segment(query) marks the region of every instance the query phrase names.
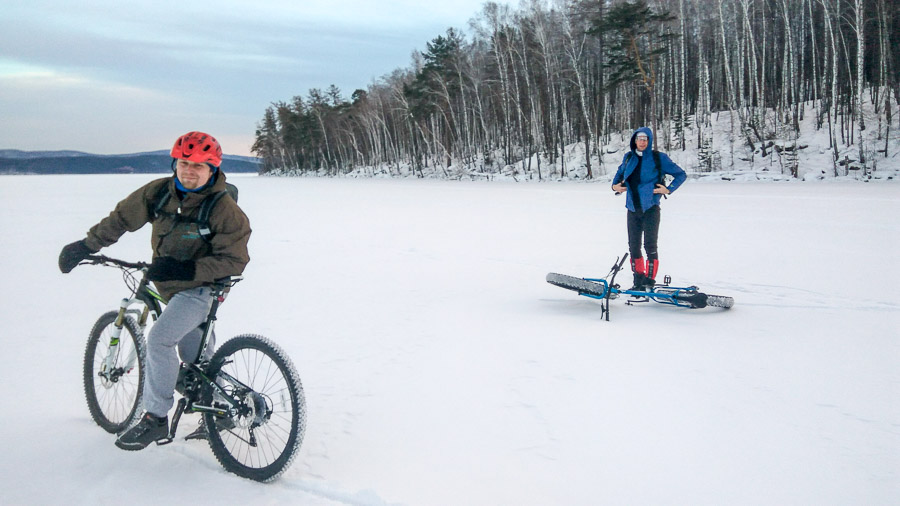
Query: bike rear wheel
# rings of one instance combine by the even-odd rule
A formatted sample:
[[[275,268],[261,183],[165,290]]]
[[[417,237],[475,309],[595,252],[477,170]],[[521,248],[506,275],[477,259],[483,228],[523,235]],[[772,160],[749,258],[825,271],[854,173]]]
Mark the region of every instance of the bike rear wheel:
[[[110,357],[111,349],[115,343],[113,339],[114,324],[119,312],[110,310],[99,318],[90,332],[84,357],[83,370],[84,391],[92,419],[107,432],[116,433],[123,431],[135,415],[139,407],[144,383],[143,373],[144,369],[145,349],[142,333],[133,318],[126,316],[118,344]],[[111,359],[113,367],[107,367],[107,358]]]
[[[733,307],[734,303],[734,299],[729,296],[711,295],[707,295],[707,305],[714,307],[729,308]]]
[[[694,286],[689,289],[673,288],[663,285],[655,289],[654,292],[663,295],[668,296],[682,304],[689,304],[693,309],[709,307],[731,308],[734,304],[734,299],[728,296],[714,295],[698,292]]]
[[[289,467],[301,445],[306,425],[306,410],[304,394],[298,373],[287,354],[275,343],[262,336],[245,334],[233,338],[221,346],[212,357],[208,372],[227,393],[239,400],[238,416],[227,421],[210,413],[204,414],[210,447],[220,464],[228,471],[243,477],[262,482],[272,481]],[[211,386],[207,386],[202,397],[206,403],[221,404]]]

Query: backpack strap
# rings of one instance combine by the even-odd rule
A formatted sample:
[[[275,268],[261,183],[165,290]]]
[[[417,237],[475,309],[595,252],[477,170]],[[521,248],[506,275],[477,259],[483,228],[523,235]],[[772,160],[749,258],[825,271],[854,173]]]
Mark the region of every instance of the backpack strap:
[[[659,173],[658,180],[660,184],[664,184],[664,178],[665,174],[662,169],[660,154],[657,150],[653,150],[652,155],[657,169]]]
[[[662,169],[660,154],[657,150],[652,150],[652,155],[657,169],[659,174],[658,177],[658,183],[665,185],[664,179],[665,175],[664,171]],[[626,164],[628,163],[633,155],[633,151],[629,151],[625,156],[623,163]],[[623,179],[624,182],[624,176]]]
[[[156,196],[156,204],[153,209],[152,214],[152,220],[154,221],[159,218],[160,215],[163,214],[163,210],[165,206],[168,202],[171,197],[171,192],[170,192],[168,183],[164,183],[161,187]]]
[[[209,217],[213,208],[223,196],[230,193],[228,190],[222,190],[207,197],[202,201],[197,218],[198,227],[198,231],[202,238],[208,242],[213,234],[210,228]]]
[[[198,214],[196,219],[192,219],[181,215],[176,215],[163,210],[171,198],[171,194],[168,184],[164,184],[156,195],[156,204],[153,209],[152,214],[153,221],[164,215],[172,216],[179,221],[189,221],[197,223],[199,235],[208,243],[212,236],[214,235],[210,227],[209,218],[212,210],[221,198],[228,194],[236,201],[237,193],[237,188],[233,185],[227,184],[228,188],[208,196],[201,202]]]
[[[210,228],[209,217],[213,209],[220,199],[226,195],[230,195],[236,203],[238,199],[238,189],[235,185],[225,182],[226,189],[206,197],[202,203],[198,215],[198,230],[201,236],[205,241],[209,242],[213,234]]]
[[[662,168],[660,156],[659,152],[653,149],[652,153],[654,160],[655,164],[659,174],[658,179],[658,184],[666,186],[665,181],[665,174]],[[666,199],[668,198],[667,195],[663,194],[663,198]]]

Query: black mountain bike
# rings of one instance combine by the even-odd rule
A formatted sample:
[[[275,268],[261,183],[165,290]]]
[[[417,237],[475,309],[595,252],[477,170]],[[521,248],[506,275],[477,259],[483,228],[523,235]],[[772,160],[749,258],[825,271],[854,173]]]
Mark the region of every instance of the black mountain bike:
[[[301,446],[306,424],[305,398],[299,376],[290,358],[277,344],[260,335],[242,334],[227,341],[207,360],[198,357],[195,362],[182,362],[176,389],[182,396],[178,401],[167,438],[156,444],[172,443],[180,418],[184,412],[201,413],[208,432],[208,442],[216,458],[227,471],[249,479],[265,482],[273,480],[288,468]],[[85,353],[83,375],[85,393],[90,414],[96,423],[110,433],[122,432],[138,419],[143,391],[147,326],[158,317],[166,300],[151,288],[146,277],[147,263],[131,263],[99,255],[91,255],[81,265],[101,265],[119,268],[132,295],[121,300],[119,309],[101,315],[90,332]],[[215,324],[217,311],[226,291],[243,278],[229,277],[211,283],[213,302],[204,324],[200,351],[205,349]]]

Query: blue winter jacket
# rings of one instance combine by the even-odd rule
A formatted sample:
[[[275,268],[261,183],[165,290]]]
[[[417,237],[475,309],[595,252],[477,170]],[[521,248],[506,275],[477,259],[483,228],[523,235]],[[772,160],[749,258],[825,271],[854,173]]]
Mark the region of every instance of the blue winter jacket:
[[[640,127],[633,133],[630,144],[631,150],[625,154],[623,161],[612,180],[612,185],[625,182],[632,174],[638,164],[639,158],[637,153],[635,139],[638,133],[644,132],[648,137],[648,146],[643,155],[641,165],[640,182],[637,188],[643,210],[659,205],[662,195],[653,193],[654,188],[661,181],[660,170],[664,173],[672,175],[674,179],[666,188],[673,193],[686,179],[686,173],[664,153],[658,153],[662,168],[657,168],[652,152],[654,143],[654,138],[651,129],[647,127]],[[628,210],[635,211],[632,195],[632,189],[629,184],[626,196],[626,206]]]

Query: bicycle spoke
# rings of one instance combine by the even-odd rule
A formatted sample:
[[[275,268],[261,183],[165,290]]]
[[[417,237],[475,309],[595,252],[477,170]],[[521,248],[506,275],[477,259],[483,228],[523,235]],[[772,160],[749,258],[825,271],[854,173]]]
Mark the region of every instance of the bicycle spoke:
[[[118,345],[112,349],[110,345],[113,334],[113,323],[116,318],[116,312],[109,312],[102,316],[95,325],[88,342],[84,365],[84,386],[89,410],[95,422],[109,432],[115,433],[124,429],[134,414],[138,406],[143,385],[141,376],[143,359],[142,343],[139,331],[133,319],[127,318],[121,331]]]
[[[210,443],[216,456],[229,471],[260,481],[268,481],[282,472],[289,464],[301,442],[305,424],[305,404],[302,397],[302,389],[293,367],[282,352],[272,343],[258,336],[239,336],[221,347],[213,360],[222,368],[216,372],[235,388],[229,394],[237,401],[239,414],[235,419],[236,428],[211,433]]]

